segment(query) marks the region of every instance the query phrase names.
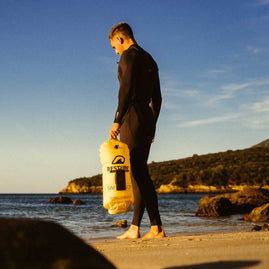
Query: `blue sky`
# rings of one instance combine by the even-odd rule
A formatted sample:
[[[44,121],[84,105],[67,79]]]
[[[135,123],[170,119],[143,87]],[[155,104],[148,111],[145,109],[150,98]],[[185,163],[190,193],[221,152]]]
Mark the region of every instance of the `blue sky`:
[[[116,108],[118,87],[117,74],[117,62],[119,58],[109,45],[108,34],[112,26],[119,22],[126,21],[132,26],[137,42],[153,56],[159,65],[163,104],[158,124],[155,142],[152,146],[149,162],[171,160],[202,154],[247,148],[269,138],[269,0],[208,0],[126,1],[46,0],[38,1],[0,0],[0,193],[11,193],[25,192],[36,193],[57,192],[66,186],[68,181],[78,177],[89,176],[101,173],[101,166],[99,158],[99,147],[107,139]]]

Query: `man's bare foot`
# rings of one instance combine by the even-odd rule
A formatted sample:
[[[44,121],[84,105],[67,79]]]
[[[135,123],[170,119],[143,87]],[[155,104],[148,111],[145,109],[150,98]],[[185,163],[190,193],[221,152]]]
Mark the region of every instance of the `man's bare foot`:
[[[149,232],[144,236],[143,235],[143,239],[159,238],[166,237],[165,233],[162,226],[154,225],[156,226],[151,226],[151,228]]]
[[[135,239],[140,238],[140,236],[139,227],[134,225],[131,225],[129,229],[123,234],[122,235],[117,237],[117,238],[122,240],[123,239]]]

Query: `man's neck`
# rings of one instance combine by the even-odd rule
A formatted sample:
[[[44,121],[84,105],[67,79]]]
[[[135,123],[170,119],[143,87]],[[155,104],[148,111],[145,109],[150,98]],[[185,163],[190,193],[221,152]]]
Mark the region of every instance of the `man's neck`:
[[[131,39],[126,40],[125,38],[124,43],[124,47],[126,51],[130,46],[131,46],[138,43],[136,43],[136,42]]]

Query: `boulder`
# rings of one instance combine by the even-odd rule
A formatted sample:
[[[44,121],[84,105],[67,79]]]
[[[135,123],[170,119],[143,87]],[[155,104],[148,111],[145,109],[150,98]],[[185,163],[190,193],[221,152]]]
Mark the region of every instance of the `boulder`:
[[[265,222],[269,221],[269,203],[268,203],[266,204],[265,204],[252,210],[248,215],[244,216],[244,220],[249,221],[257,222],[257,221],[261,222]]]
[[[102,255],[90,246],[60,225],[55,223],[41,220],[33,219],[0,218],[0,268],[8,268],[33,269],[40,268],[69,269],[90,268],[103,269],[101,268],[114,269],[116,268]]]
[[[262,189],[248,188],[244,188],[243,190],[235,193],[231,193],[214,196],[208,196],[204,197],[200,200],[199,207],[196,213],[196,216],[203,216],[212,217],[225,216],[233,214],[242,214],[251,212],[254,208],[262,205],[269,202],[269,190]]]
[[[58,196],[60,197],[55,197],[50,199],[49,202],[49,203],[53,203],[68,204],[73,203],[73,201],[68,197],[62,196]]]
[[[269,231],[269,225],[267,224],[263,224],[262,226],[256,225],[250,230],[252,231]]]
[[[79,199],[76,200],[72,202],[74,203],[72,204],[77,205],[84,205],[85,203]]]
[[[252,227],[251,231],[261,231],[262,227],[258,225],[256,225]]]
[[[122,228],[126,228],[127,226],[127,220],[124,220],[116,222],[113,226],[116,226]]]
[[[200,199],[199,207],[196,213],[196,216],[204,216],[213,217],[222,216],[226,216],[230,214],[232,205],[228,198],[227,198],[220,196],[215,196],[217,197],[211,196],[206,196]]]
[[[228,197],[233,206],[233,211],[232,213],[238,214],[242,214],[251,212],[251,210],[264,204],[269,202],[269,190],[267,189],[247,188],[242,189],[244,190],[234,193],[228,194],[224,194],[225,197]]]

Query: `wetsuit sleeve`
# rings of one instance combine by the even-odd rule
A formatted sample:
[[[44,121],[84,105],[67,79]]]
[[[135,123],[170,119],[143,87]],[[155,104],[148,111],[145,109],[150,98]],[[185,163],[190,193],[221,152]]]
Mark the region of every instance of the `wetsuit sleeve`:
[[[161,92],[160,87],[160,83],[159,79],[158,70],[157,72],[154,87],[151,100],[151,104],[150,105],[153,112],[153,114],[155,118],[155,121],[156,123],[160,112],[162,100]]]
[[[118,74],[120,86],[119,84],[118,103],[116,114],[114,119],[114,123],[117,123],[122,124],[123,118],[129,107],[131,103],[132,97],[132,91],[133,83],[135,75],[135,66],[136,52],[133,50],[129,51],[126,51],[126,52],[122,54],[119,65]]]

